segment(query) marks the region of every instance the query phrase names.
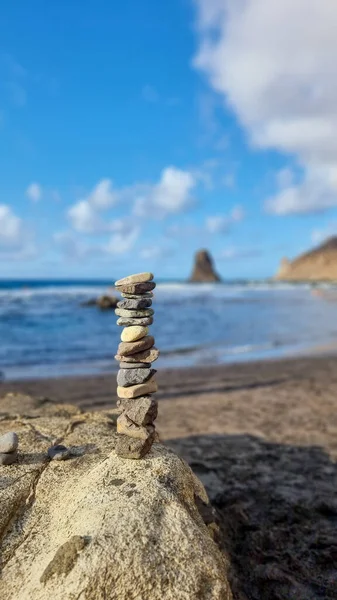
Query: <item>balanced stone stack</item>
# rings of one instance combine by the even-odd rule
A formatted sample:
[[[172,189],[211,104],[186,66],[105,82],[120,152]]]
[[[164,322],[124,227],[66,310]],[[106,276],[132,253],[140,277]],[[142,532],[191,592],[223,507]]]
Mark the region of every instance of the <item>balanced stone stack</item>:
[[[140,459],[148,453],[155,439],[155,429],[154,424],[158,411],[158,404],[151,394],[157,391],[157,384],[154,377],[156,370],[151,368],[152,363],[158,358],[159,352],[154,346],[155,340],[149,333],[148,327],[153,323],[152,297],[155,286],[152,273],[140,273],[123,278],[115,283],[116,289],[121,293],[123,300],[117,304],[115,312],[118,317],[117,324],[124,327],[118,349],[118,354],[114,357],[119,363],[120,368],[117,376],[117,385],[118,405],[122,411],[117,421],[117,427],[118,439],[116,447],[116,453],[123,458]]]

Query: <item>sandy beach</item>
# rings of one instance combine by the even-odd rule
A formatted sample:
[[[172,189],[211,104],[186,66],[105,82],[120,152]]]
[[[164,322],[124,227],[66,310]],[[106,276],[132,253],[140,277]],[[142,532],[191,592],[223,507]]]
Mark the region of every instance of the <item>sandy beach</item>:
[[[232,579],[235,598],[260,600],[283,599],[309,600],[334,598],[337,587],[337,403],[337,356],[309,356],[301,358],[164,371],[158,372],[160,410],[157,424],[160,438],[188,461],[192,468],[202,480],[217,511],[223,535],[222,543],[230,555],[233,567]],[[83,410],[114,410],[116,405],[115,376],[100,376],[38,380],[0,383],[0,393],[19,392],[77,405]]]

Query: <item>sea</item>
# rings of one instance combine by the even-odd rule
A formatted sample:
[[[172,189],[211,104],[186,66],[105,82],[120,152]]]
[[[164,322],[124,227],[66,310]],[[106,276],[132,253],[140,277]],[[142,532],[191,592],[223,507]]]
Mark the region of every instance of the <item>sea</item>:
[[[337,286],[322,285],[318,289],[308,284],[290,284],[264,281],[230,281],[220,284],[195,284],[167,281],[158,283],[154,297],[155,321],[151,329],[161,354],[157,367],[180,367],[218,364],[295,355],[334,347],[337,341]],[[112,373],[119,367],[113,359],[120,339],[121,328],[117,326],[114,310],[102,311],[95,307],[81,306],[88,300],[104,294],[114,294],[110,281],[0,281],[0,378],[7,380]]]

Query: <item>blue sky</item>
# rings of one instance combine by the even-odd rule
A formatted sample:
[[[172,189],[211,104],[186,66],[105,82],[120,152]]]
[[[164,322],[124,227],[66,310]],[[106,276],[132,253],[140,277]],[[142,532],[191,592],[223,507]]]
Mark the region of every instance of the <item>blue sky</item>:
[[[275,0],[173,0],[169,2],[126,0],[122,3],[99,0],[60,0],[56,3],[20,0],[4,5],[0,25],[0,277],[117,277],[140,270],[153,270],[158,277],[188,277],[194,253],[199,247],[207,247],[215,259],[217,270],[225,277],[266,277],[274,274],[283,255],[292,257],[337,231],[337,90],[335,22],[337,10],[329,0],[284,0],[282,6]]]

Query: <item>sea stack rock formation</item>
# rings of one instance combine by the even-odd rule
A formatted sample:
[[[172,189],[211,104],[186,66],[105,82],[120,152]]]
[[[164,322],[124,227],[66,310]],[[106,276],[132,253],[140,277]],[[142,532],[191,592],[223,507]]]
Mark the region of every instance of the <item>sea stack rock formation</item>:
[[[337,281],[337,237],[332,237],[319,246],[291,261],[287,259],[283,259],[275,279],[286,281]]]
[[[200,250],[196,253],[195,257],[193,269],[191,276],[189,279],[190,282],[220,282],[220,277],[216,272],[214,267],[213,260],[210,254],[207,250]]]
[[[157,384],[154,376],[157,371],[150,366],[159,357],[159,352],[154,346],[155,340],[149,333],[149,327],[153,322],[152,295],[156,284],[152,281],[154,277],[152,273],[139,273],[124,278],[115,282],[116,289],[121,293],[123,300],[118,302],[115,314],[119,317],[117,324],[124,327],[121,335],[121,339],[115,359],[119,361],[119,371],[117,377],[117,385],[118,405],[122,412],[117,421],[117,428],[118,438],[116,448],[117,455],[123,458],[139,459],[145,456],[151,448],[155,438],[155,431],[154,422],[157,416],[158,408],[157,402],[151,395],[157,391]]]

